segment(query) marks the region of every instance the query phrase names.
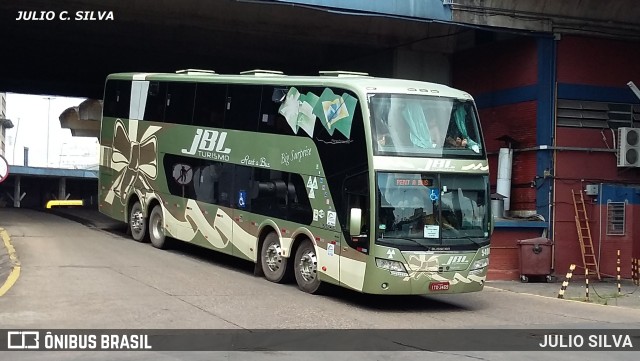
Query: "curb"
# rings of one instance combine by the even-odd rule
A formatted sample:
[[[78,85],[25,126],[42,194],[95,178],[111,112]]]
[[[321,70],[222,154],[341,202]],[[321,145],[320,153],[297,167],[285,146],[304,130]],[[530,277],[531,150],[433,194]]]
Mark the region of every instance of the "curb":
[[[533,293],[517,291],[499,287],[493,286],[486,286],[485,284],[485,288],[490,288],[502,292],[508,292],[522,295],[538,297],[545,298],[551,300],[557,301],[572,302],[597,306],[608,307],[613,307],[627,309],[636,309],[639,307],[627,306],[615,305],[603,304],[595,302],[589,302],[568,298],[560,298],[552,296],[544,295]]]
[[[16,282],[19,277],[21,269],[20,263],[18,259],[14,248],[10,241],[10,237],[8,233],[5,229],[0,227],[0,238],[2,238],[3,243],[8,253],[10,261],[12,265],[12,269],[8,277],[0,287],[0,297],[2,297]]]

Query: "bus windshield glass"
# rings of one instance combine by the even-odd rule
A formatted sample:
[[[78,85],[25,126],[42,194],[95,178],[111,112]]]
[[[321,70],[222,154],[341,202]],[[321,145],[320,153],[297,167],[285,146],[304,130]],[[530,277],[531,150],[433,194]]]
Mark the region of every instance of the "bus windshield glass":
[[[371,118],[374,140],[374,149],[377,155],[423,156],[436,157],[480,157],[484,155],[478,125],[478,119],[472,102],[467,100],[423,95],[391,94],[369,94]]]
[[[455,246],[488,244],[489,236],[487,206],[488,202],[487,185],[488,179],[486,175],[424,174],[406,173],[377,173],[378,201],[377,243],[399,247],[419,244],[423,246],[440,245]]]

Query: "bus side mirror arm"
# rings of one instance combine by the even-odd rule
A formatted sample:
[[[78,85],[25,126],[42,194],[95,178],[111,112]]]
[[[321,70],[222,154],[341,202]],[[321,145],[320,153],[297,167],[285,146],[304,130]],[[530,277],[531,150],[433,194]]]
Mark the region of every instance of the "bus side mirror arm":
[[[349,227],[349,231],[351,236],[356,236],[360,234],[362,222],[362,209],[358,208],[351,208],[350,210]]]

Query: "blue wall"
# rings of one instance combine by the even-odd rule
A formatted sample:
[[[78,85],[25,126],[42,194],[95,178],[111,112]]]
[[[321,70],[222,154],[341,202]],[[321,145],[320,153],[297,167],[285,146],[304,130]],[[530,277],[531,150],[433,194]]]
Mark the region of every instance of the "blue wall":
[[[537,97],[537,120],[536,131],[537,145],[553,145],[554,123],[554,89],[556,69],[556,44],[554,39],[550,37],[537,38],[538,46],[537,56],[538,70]],[[552,152],[543,150],[536,153],[536,175],[539,176],[542,183],[537,185],[536,198],[536,212],[544,217],[548,222],[550,219],[549,205],[550,201],[549,197],[552,182],[551,178],[543,178],[545,170],[553,172]]]
[[[276,1],[301,5],[331,8],[338,11],[351,12],[356,12],[375,13],[392,16],[410,17],[427,20],[452,21],[452,17],[451,10],[449,5],[443,5],[443,0],[340,0],[274,0]]]
[[[631,185],[609,184],[602,184],[600,191],[601,192],[598,198],[598,204],[602,205],[606,205],[607,201],[618,202],[622,202],[626,201],[630,204],[640,205],[640,185]]]
[[[558,83],[558,98],[565,99],[610,102],[629,103],[634,104],[638,103],[638,99],[628,87],[610,87],[587,85],[576,84]]]

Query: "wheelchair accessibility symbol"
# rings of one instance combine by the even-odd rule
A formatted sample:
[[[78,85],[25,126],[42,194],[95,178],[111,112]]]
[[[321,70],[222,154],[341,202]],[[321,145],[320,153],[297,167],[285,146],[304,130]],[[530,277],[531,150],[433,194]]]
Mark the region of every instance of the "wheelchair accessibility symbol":
[[[439,189],[430,189],[430,193],[429,197],[431,201],[437,201],[439,199],[438,190]]]
[[[242,190],[240,192],[239,190],[238,201],[238,206],[241,208],[245,208],[246,206],[246,191]]]

